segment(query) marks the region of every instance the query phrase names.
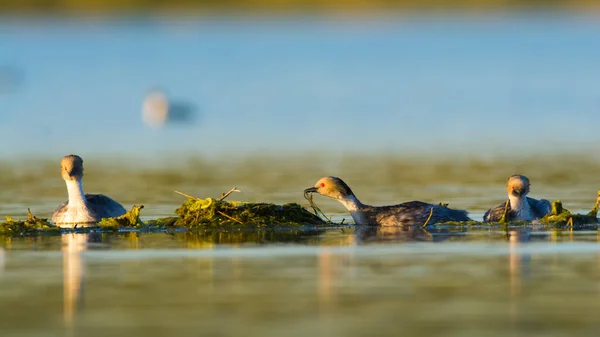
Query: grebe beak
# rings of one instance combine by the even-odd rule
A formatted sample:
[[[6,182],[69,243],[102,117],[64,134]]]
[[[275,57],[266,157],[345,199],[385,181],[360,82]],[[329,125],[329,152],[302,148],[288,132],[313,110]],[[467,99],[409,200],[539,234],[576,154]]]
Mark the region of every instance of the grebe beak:
[[[513,187],[512,190],[512,194],[519,197],[523,196],[526,190],[526,188],[517,187]]]
[[[312,188],[308,188],[304,190],[304,194],[313,193],[313,192],[317,192],[318,189],[315,187],[310,187]]]

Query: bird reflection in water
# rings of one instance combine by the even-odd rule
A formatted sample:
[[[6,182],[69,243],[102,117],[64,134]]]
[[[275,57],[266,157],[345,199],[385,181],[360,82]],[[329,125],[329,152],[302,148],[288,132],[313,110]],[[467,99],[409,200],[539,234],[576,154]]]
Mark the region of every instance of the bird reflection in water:
[[[328,319],[334,317],[338,306],[338,291],[341,281],[347,282],[353,278],[359,278],[357,267],[353,250],[346,253],[332,252],[331,247],[325,246],[319,250],[317,261],[318,274],[318,282],[317,286],[318,292],[320,320],[327,327]],[[429,228],[424,228],[420,226],[355,226],[353,240],[340,241],[339,245],[361,245],[375,243],[441,242],[453,237],[463,237],[466,231],[462,230],[453,231],[433,227]]]
[[[518,331],[519,327],[518,325],[520,318],[518,310],[523,285],[529,278],[531,267],[531,254],[524,252],[519,252],[519,250],[531,241],[531,230],[526,228],[519,230],[506,231],[507,238],[509,245],[509,263],[510,301],[510,308],[511,320],[514,331]]]
[[[331,326],[331,321],[335,316],[338,311],[339,297],[339,290],[342,282],[354,282],[358,276],[354,250],[341,253],[332,251],[331,246],[324,246],[319,249],[317,257],[317,288],[319,315],[319,320],[324,330],[324,335],[330,335],[334,333],[327,330]],[[349,242],[340,242],[338,246],[347,246]]]
[[[89,248],[89,243],[96,242],[101,242],[101,235],[96,233],[84,234],[78,234],[72,233],[62,235],[63,269],[63,290],[64,298],[63,311],[65,326],[68,328],[73,328],[77,315],[82,309],[84,294],[85,261],[82,253]]]
[[[518,296],[520,292],[520,284],[523,278],[528,276],[531,258],[530,254],[523,254],[519,253],[519,246],[523,246],[531,241],[531,232],[527,228],[522,230],[512,230],[507,232],[507,237],[509,244],[509,264],[510,282],[511,296],[514,297]]]
[[[388,226],[384,227],[378,226],[357,226],[355,230],[356,240],[357,244],[363,244],[375,242],[387,242],[391,243],[410,242],[441,242],[453,237],[463,237],[466,231],[460,230],[451,231],[447,229],[442,228],[415,226]]]
[[[0,278],[2,277],[5,267],[5,251],[1,246],[0,248]]]
[[[318,295],[320,312],[325,315],[331,311],[334,293],[333,285],[337,276],[336,263],[336,257],[333,255],[328,247],[323,247],[318,254]]]

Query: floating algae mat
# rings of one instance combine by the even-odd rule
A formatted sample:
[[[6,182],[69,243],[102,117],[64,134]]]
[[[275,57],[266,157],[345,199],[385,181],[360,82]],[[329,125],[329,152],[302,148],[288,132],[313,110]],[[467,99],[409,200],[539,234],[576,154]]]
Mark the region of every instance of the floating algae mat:
[[[597,199],[595,204],[591,211],[585,215],[572,213],[568,210],[563,208],[561,200],[552,201],[552,213],[546,216],[539,221],[542,223],[548,225],[561,226],[566,225],[570,227],[579,227],[592,224],[598,224],[599,222],[597,216],[600,203],[600,191],[598,191]]]
[[[278,227],[326,225],[331,223],[323,221],[319,216],[311,213],[297,203],[290,203],[282,205],[267,203],[230,202],[224,200],[231,192],[238,191],[234,188],[218,199],[211,198],[201,199],[177,192],[189,198],[175,212],[177,216],[148,221],[147,225],[162,227],[184,227],[189,228],[222,226],[265,227]]]
[[[18,235],[25,234],[34,234],[39,232],[52,233],[60,233],[60,228],[53,225],[45,219],[40,219],[34,216],[30,211],[28,208],[28,216],[27,220],[23,221],[17,221],[6,215],[6,221],[0,224],[0,234]]]
[[[130,211],[119,217],[102,219],[96,227],[74,228],[61,228],[52,224],[46,219],[37,218],[28,210],[27,220],[17,221],[7,216],[6,221],[0,224],[0,234],[9,235],[59,234],[73,232],[108,231],[116,231],[130,229],[142,231],[160,231],[172,229],[190,230],[206,228],[271,228],[300,227],[304,226],[337,227],[344,224],[322,220],[327,218],[314,203],[311,198],[307,198],[315,211],[314,215],[297,203],[284,204],[233,202],[223,200],[237,189],[234,188],[219,199],[209,198],[203,199],[194,197],[178,192],[189,198],[175,212],[176,216],[157,219],[144,222],[140,220],[140,213],[144,205],[134,205]],[[539,220],[540,224],[556,228],[565,226],[574,229],[586,228],[592,225],[597,227],[599,222],[597,217],[600,200],[599,190],[594,208],[586,215],[572,213],[563,208],[560,200],[554,201],[552,205],[553,209],[552,213]],[[426,223],[422,225],[439,226],[457,226],[480,227],[511,226],[527,226],[533,223],[525,221],[517,221],[493,223],[487,223],[476,221],[466,221],[468,222]]]
[[[134,205],[130,211],[123,215],[118,217],[106,218],[102,219],[97,225],[105,229],[133,228],[137,227],[141,227],[145,225],[140,218],[140,211],[145,207],[142,205]]]
[[[288,227],[337,225],[323,220],[316,215],[311,213],[296,203],[281,205],[266,203],[229,202],[224,200],[230,193],[237,190],[233,189],[218,199],[210,198],[202,199],[185,195],[189,198],[175,211],[176,216],[157,219],[144,222],[140,220],[140,213],[144,205],[134,205],[131,210],[122,216],[102,219],[95,227],[63,228],[54,225],[46,219],[41,219],[34,217],[28,209],[28,219],[24,221],[16,221],[8,216],[6,222],[0,223],[0,234],[17,235],[46,234],[72,232],[109,231],[117,231],[123,229],[132,229],[144,231],[156,231],[172,229],[186,229],[223,227],[266,228]]]
[[[38,218],[31,213],[30,209],[28,209],[28,220],[20,221],[15,220],[8,216],[6,217],[6,221],[0,224],[0,234],[9,235],[21,235],[44,234],[58,234],[70,232],[88,232],[97,230],[99,228],[107,230],[117,230],[120,228],[131,228],[144,226],[144,224],[139,218],[140,211],[143,207],[143,205],[138,206],[134,205],[130,211],[119,217],[102,219],[95,227],[86,227],[62,228],[51,223],[45,218]]]

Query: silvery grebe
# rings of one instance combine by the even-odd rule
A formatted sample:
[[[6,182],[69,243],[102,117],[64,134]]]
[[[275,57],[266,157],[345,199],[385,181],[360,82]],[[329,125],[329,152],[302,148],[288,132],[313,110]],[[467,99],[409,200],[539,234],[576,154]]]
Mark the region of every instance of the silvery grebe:
[[[431,204],[419,201],[412,201],[396,205],[384,206],[371,206],[363,204],[359,201],[346,183],[338,177],[323,177],[312,187],[305,190],[305,194],[315,192],[320,194],[337,200],[344,205],[351,214],[356,225],[387,226],[412,225],[422,225],[426,223],[431,224],[452,221],[470,221],[466,211],[462,210],[455,210],[439,205]]]
[[[497,206],[488,210],[484,215],[483,220],[486,222],[495,222],[500,221],[505,211],[508,206],[506,221],[528,221],[537,220],[552,212],[551,203],[547,200],[543,199],[537,200],[532,198],[526,197],[530,190],[530,183],[528,178],[522,175],[513,175],[508,178],[507,190],[509,201],[508,205],[504,202]]]
[[[76,224],[94,223],[99,221],[103,218],[120,216],[126,213],[125,208],[120,204],[107,196],[99,194],[84,194],[82,185],[83,171],[83,162],[82,158],[76,155],[67,155],[61,159],[61,176],[66,182],[68,194],[68,201],[57,208],[52,217],[52,222],[56,225],[63,227],[71,227]]]

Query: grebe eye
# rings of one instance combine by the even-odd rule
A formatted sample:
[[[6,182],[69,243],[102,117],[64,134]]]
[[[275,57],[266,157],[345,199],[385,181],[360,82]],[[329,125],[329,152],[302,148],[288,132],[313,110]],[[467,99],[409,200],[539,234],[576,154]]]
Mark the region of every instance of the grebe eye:
[[[325,183],[321,183],[321,187],[325,187]]]

